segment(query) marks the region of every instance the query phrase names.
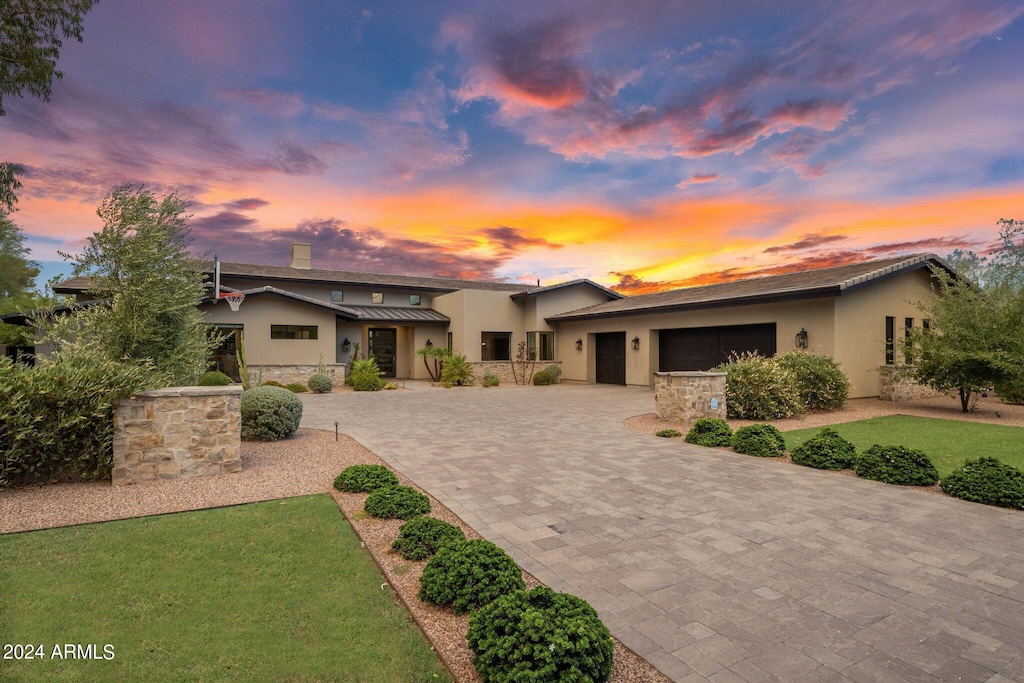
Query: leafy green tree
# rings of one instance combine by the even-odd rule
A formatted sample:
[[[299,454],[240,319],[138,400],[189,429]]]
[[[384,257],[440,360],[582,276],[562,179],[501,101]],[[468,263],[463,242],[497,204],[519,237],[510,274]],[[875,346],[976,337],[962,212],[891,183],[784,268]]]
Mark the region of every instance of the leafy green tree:
[[[104,304],[40,322],[46,340],[54,343],[57,357],[85,354],[129,362],[152,363],[157,373],[155,382],[163,384],[191,384],[206,368],[207,359],[219,340],[209,337],[197,304],[205,291],[196,260],[187,253],[189,231],[184,201],[174,194],[159,198],[149,191],[122,185],[107,195],[97,212],[103,223],[102,230],[92,235],[80,256],[61,255],[75,264],[73,275],[91,277],[90,294]]]
[[[39,302],[39,295],[33,291],[35,279],[39,272],[38,263],[27,259],[29,251],[24,244],[24,236],[13,221],[0,209],[0,314],[32,310]],[[17,346],[32,344],[32,332],[30,328],[0,323],[0,344]]]
[[[53,80],[62,78],[62,72],[56,69],[63,38],[71,38],[82,42],[82,18],[98,0],[3,0],[0,4],[0,117],[5,116],[4,95],[22,96],[26,92],[30,95],[49,100]],[[11,212],[17,199],[15,193],[21,186],[16,177],[22,170],[19,165],[0,161],[0,207]]]
[[[936,271],[937,294],[919,305],[930,318],[931,330],[914,330],[908,351],[915,360],[915,367],[904,369],[918,381],[941,391],[957,390],[963,412],[969,412],[973,396],[990,387],[1024,382],[1024,240],[1024,222],[1009,220],[1000,220],[1000,246],[990,256],[981,257],[971,252],[955,252],[950,259],[972,277],[954,277],[944,271]]]

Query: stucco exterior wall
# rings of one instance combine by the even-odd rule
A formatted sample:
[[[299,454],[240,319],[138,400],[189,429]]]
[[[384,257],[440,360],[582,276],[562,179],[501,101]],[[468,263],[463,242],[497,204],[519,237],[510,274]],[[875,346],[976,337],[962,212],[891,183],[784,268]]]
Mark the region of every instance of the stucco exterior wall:
[[[605,332],[625,332],[627,342],[626,355],[626,382],[630,385],[654,385],[654,372],[658,371],[658,331],[663,329],[768,323],[777,323],[777,352],[784,353],[794,348],[795,335],[802,329],[807,329],[810,352],[831,355],[835,353],[834,299],[830,298],[648,315],[640,315],[562,323],[556,326],[556,358],[563,362],[563,379],[592,382],[596,379],[595,334]],[[640,338],[640,350],[633,350],[630,343],[635,336]],[[577,339],[583,339],[583,351],[577,351],[575,347]]]
[[[476,362],[481,360],[481,332],[511,332],[511,356],[515,356],[517,345],[525,339],[524,319],[525,303],[510,299],[510,292],[496,292],[476,290],[463,290],[458,292],[435,298],[433,308],[448,316],[452,321],[451,330],[453,334],[453,352],[464,353],[469,361]]]
[[[336,318],[333,312],[269,295],[247,298],[237,313],[232,312],[226,302],[206,305],[202,308],[207,323],[244,324],[243,332],[246,360],[249,365],[274,364],[316,365],[322,353],[325,363],[336,361],[335,341],[336,329]],[[290,339],[286,340],[271,339],[271,325],[317,325],[319,337],[315,340]]]
[[[850,394],[851,398],[878,396],[880,388],[879,366],[885,364],[885,318],[892,315],[894,322],[896,360],[900,363],[905,319],[913,318],[915,327],[920,327],[922,319],[926,317],[916,305],[917,301],[926,299],[931,293],[931,275],[925,268],[901,274],[843,295],[836,301],[836,354],[853,386]]]
[[[572,286],[545,292],[528,298],[525,310],[525,325],[526,331],[548,331],[554,329],[544,320],[550,316],[610,301],[610,297],[590,286],[582,284]]]

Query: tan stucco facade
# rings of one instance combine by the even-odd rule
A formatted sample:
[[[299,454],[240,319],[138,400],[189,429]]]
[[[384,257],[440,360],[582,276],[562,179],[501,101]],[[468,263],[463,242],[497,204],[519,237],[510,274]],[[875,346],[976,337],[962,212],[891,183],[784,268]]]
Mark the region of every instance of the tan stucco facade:
[[[841,363],[852,384],[851,398],[877,396],[879,391],[879,366],[885,363],[885,317],[894,316],[897,347],[904,334],[905,318],[913,318],[915,326],[921,326],[921,313],[915,304],[930,294],[930,276],[926,270],[918,269],[875,282],[840,296],[765,304],[641,315],[628,315],[560,323],[556,327],[556,358],[562,361],[563,379],[590,382],[596,381],[595,335],[604,332],[623,332],[626,338],[626,383],[630,385],[653,385],[654,373],[659,370],[659,331],[668,329],[776,323],[777,351],[780,355],[796,348],[795,337],[802,328],[808,332],[808,351],[834,357]],[[630,344],[634,337],[640,338],[640,349],[634,350]],[[582,350],[576,350],[576,340],[582,340]]]

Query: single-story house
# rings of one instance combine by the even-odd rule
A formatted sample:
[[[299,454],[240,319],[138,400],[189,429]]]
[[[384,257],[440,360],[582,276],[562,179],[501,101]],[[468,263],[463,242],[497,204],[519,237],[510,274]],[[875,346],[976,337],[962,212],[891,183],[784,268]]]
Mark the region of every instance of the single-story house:
[[[237,378],[237,350],[242,339],[249,370],[268,379],[290,380],[307,378],[321,359],[336,372],[351,361],[357,342],[362,352],[374,356],[387,377],[426,379],[429,372],[415,351],[426,346],[442,346],[464,355],[482,371],[492,370],[511,381],[511,362],[521,341],[536,350],[537,364],[560,363],[565,381],[652,386],[654,371],[707,370],[736,353],[754,350],[768,356],[797,348],[832,356],[842,364],[853,385],[852,398],[879,395],[879,366],[894,364],[907,329],[927,324],[916,304],[932,291],[931,268],[953,269],[934,254],[922,254],[626,297],[585,278],[547,286],[352,272],[313,268],[309,244],[293,244],[290,267],[220,262],[221,286],[246,293],[238,313],[211,296],[200,303],[209,324],[228,335],[215,360],[220,369]],[[58,285],[54,291],[89,299],[87,278],[74,278]],[[213,279],[214,263],[205,261],[201,267],[208,279]]]

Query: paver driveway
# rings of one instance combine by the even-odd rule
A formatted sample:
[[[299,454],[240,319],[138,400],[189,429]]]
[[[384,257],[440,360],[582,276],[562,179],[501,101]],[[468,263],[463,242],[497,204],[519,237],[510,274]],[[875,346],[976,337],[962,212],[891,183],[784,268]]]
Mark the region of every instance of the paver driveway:
[[[303,426],[329,429],[339,426],[445,503],[483,536],[504,547],[524,568],[555,589],[580,595],[594,605],[615,636],[676,681],[1024,681],[1024,514],[838,475],[633,434],[621,424],[625,417],[653,410],[652,392],[637,388],[562,385],[549,387],[401,391],[304,397]]]

